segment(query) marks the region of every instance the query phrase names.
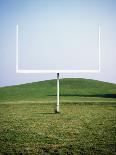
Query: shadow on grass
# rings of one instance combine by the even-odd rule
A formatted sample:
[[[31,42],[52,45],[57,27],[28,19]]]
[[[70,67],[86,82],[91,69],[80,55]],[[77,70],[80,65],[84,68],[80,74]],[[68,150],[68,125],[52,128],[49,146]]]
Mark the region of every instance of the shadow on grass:
[[[52,115],[56,113],[54,112],[49,112],[51,113],[45,112],[38,113],[40,112],[37,113],[41,115],[42,114],[46,115],[44,114],[48,115]]]
[[[85,97],[97,97],[110,98],[116,98],[116,94],[95,94],[91,95],[87,94],[70,94],[66,93],[68,94],[60,94],[60,96],[72,96]],[[47,95],[50,96],[56,96],[56,94],[49,94],[51,95]]]

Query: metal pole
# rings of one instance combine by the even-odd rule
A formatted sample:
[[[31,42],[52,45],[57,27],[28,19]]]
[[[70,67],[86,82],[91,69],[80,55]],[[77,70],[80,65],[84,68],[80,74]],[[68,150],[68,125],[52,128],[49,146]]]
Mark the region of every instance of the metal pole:
[[[99,72],[101,69],[101,33],[100,24],[99,27]]]
[[[18,71],[18,48],[19,50],[18,43],[18,38],[19,40],[18,31],[19,31],[18,28],[18,23],[16,26],[16,71]]]
[[[59,113],[60,112],[59,109],[59,73],[57,73],[57,103],[55,111],[55,113]]]

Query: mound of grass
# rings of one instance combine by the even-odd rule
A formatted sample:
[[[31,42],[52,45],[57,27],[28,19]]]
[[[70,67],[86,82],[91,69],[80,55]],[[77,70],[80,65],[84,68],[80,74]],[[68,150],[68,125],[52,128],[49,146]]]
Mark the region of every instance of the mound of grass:
[[[78,101],[83,100],[81,101],[92,100],[93,98],[98,101],[99,99],[104,101],[107,97],[107,101],[109,99],[110,101],[116,99],[116,84],[113,84],[99,81],[87,79],[78,79],[75,78],[71,79],[60,79],[60,96],[61,101],[71,100],[76,101]],[[44,100],[51,101],[55,101],[56,97],[56,80],[46,80],[48,81],[35,82],[27,84],[6,87],[0,88],[0,101],[20,101],[18,100],[27,101],[32,101],[36,100],[46,101]]]

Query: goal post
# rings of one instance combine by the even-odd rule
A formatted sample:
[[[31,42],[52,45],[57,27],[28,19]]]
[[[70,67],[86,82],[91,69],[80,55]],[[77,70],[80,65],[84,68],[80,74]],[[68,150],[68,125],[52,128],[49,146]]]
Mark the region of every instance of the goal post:
[[[96,69],[82,69],[74,70],[76,69],[72,70],[74,69],[70,70],[66,70],[62,69],[58,70],[51,69],[51,70],[46,69],[42,70],[38,69],[40,70],[36,69],[20,69],[19,66],[19,26],[17,23],[16,28],[16,73],[25,74],[34,74],[38,73],[36,74],[41,73],[56,73],[57,75],[57,100],[55,108],[55,113],[59,113],[60,111],[60,95],[59,91],[60,93],[59,87],[60,89],[59,82],[59,74],[62,73],[100,73],[101,67],[101,27],[99,23],[98,28],[98,68]]]

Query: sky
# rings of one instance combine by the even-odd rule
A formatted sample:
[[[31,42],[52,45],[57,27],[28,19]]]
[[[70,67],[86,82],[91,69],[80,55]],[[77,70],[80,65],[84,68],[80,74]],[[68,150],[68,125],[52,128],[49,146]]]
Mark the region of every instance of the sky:
[[[114,0],[57,0],[0,0],[0,86],[6,86],[45,80],[52,79],[56,79],[56,74],[20,74],[16,73],[16,25],[19,24],[19,69],[66,69],[64,70],[73,69],[98,69],[98,29],[99,23],[101,28],[101,69],[100,73],[86,73],[60,74],[60,78],[86,78],[99,80],[114,83],[116,83],[116,42],[116,1]]]

